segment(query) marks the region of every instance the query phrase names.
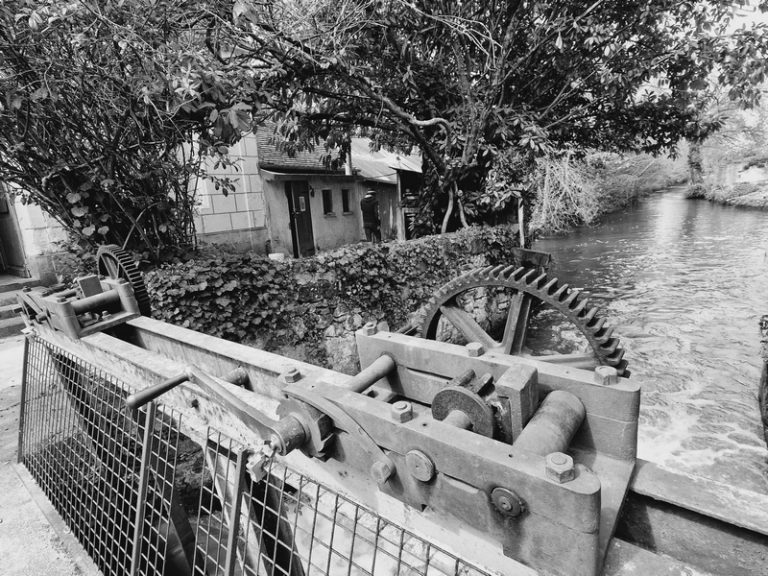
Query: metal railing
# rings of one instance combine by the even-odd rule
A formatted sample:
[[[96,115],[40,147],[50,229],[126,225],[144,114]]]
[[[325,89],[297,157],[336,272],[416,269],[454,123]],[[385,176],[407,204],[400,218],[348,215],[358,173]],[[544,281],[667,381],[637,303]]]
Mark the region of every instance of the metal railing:
[[[247,468],[252,451],[211,428],[204,446],[196,448],[203,465],[194,520],[190,522],[178,495],[177,464],[181,435],[179,413],[153,402],[134,413],[124,406],[130,390],[114,376],[105,372],[33,335],[26,342],[18,456],[104,575],[278,576],[380,576],[482,576],[486,572],[304,474],[295,471],[279,458],[270,459],[256,482]]]

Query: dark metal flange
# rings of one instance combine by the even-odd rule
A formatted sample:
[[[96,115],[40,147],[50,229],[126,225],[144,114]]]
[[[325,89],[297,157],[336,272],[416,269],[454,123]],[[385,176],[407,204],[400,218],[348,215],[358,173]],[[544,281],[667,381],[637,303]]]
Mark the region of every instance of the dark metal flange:
[[[450,386],[435,394],[432,405],[432,414],[435,419],[441,421],[447,418],[451,412],[458,411],[466,415],[471,425],[471,430],[476,433],[488,437],[493,437],[494,427],[494,419],[492,409],[481,396],[464,387],[456,386]]]

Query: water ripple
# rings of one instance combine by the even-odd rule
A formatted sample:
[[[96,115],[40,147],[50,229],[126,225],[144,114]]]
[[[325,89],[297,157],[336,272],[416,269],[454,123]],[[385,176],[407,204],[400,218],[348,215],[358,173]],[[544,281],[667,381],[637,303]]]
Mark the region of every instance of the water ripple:
[[[760,370],[758,318],[768,312],[768,213],[685,200],[679,190],[649,197],[635,209],[608,216],[599,226],[577,230],[572,236],[539,240],[534,248],[554,253],[554,274],[571,285],[583,287],[622,338],[633,376],[643,383],[639,456],[666,466],[763,492],[768,488],[768,451],[763,440],[756,398]]]

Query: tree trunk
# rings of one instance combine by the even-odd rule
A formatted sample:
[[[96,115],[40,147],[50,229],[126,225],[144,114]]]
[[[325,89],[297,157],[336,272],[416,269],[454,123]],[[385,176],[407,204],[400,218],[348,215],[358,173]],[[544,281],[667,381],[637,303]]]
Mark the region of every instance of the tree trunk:
[[[452,185],[448,189],[449,202],[442,222],[441,231],[441,235],[445,234],[447,230],[448,224],[453,211],[454,205],[454,190]]]

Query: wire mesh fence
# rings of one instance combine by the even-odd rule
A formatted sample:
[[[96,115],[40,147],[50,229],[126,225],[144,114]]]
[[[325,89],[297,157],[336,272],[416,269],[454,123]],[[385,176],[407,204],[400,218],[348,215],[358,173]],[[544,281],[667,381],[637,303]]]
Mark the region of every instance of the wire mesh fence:
[[[247,468],[253,452],[211,428],[202,447],[194,445],[200,456],[197,492],[191,522],[177,498],[179,441],[192,445],[179,431],[180,414],[153,402],[134,414],[124,406],[128,389],[117,378],[34,336],[27,341],[19,457],[104,575],[158,576],[164,574],[208,576],[485,576],[486,572],[407,529],[292,468],[279,458],[268,461],[257,482]]]
[[[265,575],[276,576],[482,576],[488,574],[479,568],[305,475],[294,470],[278,459],[269,460],[262,480],[254,483],[244,469],[251,453],[216,431],[209,431],[206,459],[215,477],[210,489],[203,489],[198,527],[198,554],[205,557],[196,561],[196,576],[241,574],[247,576]],[[223,555],[221,545],[228,542]]]
[[[58,348],[35,338],[27,341],[22,420],[20,434],[19,458],[104,575],[162,575],[167,551],[176,449],[178,414],[152,404],[133,414],[123,404],[128,391],[117,379],[98,370]]]

